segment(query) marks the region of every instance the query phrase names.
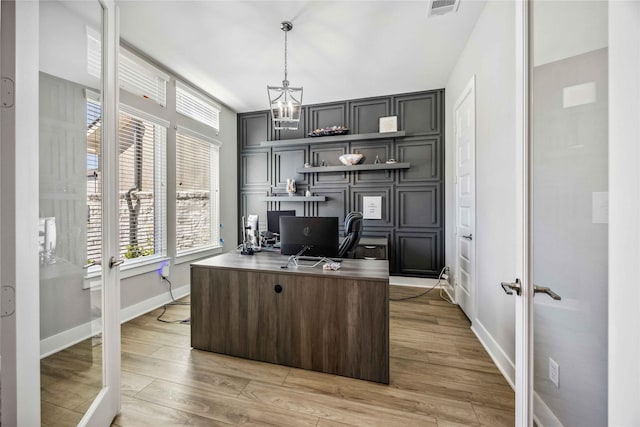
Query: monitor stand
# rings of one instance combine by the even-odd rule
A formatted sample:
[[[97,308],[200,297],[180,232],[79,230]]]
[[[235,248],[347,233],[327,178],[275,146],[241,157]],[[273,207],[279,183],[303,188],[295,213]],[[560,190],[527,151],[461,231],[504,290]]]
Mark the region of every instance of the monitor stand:
[[[305,252],[311,247],[307,246],[304,246],[297,254],[289,256],[286,264],[280,267],[283,268],[288,268],[291,264],[295,267],[307,267],[312,268],[324,263],[334,263],[337,261],[326,257],[306,257],[302,255]],[[303,260],[311,260],[316,262],[312,264],[302,264],[299,262]]]

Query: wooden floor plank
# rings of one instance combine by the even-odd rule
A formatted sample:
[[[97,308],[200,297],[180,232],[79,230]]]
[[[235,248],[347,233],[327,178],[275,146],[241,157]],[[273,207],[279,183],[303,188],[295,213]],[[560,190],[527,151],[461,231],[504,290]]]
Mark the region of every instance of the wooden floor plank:
[[[365,403],[379,407],[402,410],[408,413],[414,413],[464,422],[468,425],[476,425],[477,419],[470,402],[448,398],[446,398],[434,393],[418,393],[380,384],[370,383],[350,378],[335,376],[327,378],[325,374],[297,369],[292,369],[284,385],[301,389],[330,395],[351,401]]]
[[[143,400],[129,397],[123,397],[121,413],[117,416],[112,425],[123,427],[129,426],[144,427],[173,426],[215,427],[221,427],[230,426],[231,424],[225,423],[168,407],[167,406],[154,404]]]
[[[155,310],[122,325],[122,411],[112,425],[121,427],[191,425],[196,426],[258,425],[312,425],[332,427],[385,425],[454,427],[469,426],[512,426],[514,417],[514,393],[470,329],[470,322],[458,307],[440,299],[438,291],[434,290],[423,297],[390,303],[390,385],[385,385],[194,350],[190,348],[190,326],[162,323],[155,320],[161,311]],[[98,336],[42,360],[42,425],[60,426],[76,424],[91,401],[92,395],[101,383],[100,347]],[[166,319],[183,319],[189,316],[189,306],[170,306],[165,314]],[[392,286],[389,291],[393,298],[419,294],[422,289]]]
[[[219,373],[212,369],[200,367],[196,367],[173,362],[131,354],[122,353],[122,371],[126,371],[140,374],[163,380],[179,383],[204,390],[213,391],[220,394],[235,396],[239,394],[249,381],[248,379],[228,375]]]
[[[253,379],[276,384],[282,384],[290,371],[289,367],[253,361],[215,353],[188,348],[179,348],[167,346],[163,346],[151,355],[151,357],[185,364],[197,367],[202,367],[213,370],[219,373],[242,378]]]
[[[236,425],[241,425],[305,426],[316,426],[318,419],[314,417],[292,412],[276,407],[275,408],[236,398],[224,396],[179,384],[157,380],[136,395],[138,399],[176,409],[210,419]]]
[[[268,406],[329,420],[357,426],[380,426],[389,427],[394,426],[405,427],[409,425],[431,426],[436,427],[436,419],[430,416],[411,413],[398,409],[390,409],[379,407],[369,403],[362,403],[339,397],[293,389],[289,387],[277,386],[251,381],[240,395],[248,400],[261,402]]]

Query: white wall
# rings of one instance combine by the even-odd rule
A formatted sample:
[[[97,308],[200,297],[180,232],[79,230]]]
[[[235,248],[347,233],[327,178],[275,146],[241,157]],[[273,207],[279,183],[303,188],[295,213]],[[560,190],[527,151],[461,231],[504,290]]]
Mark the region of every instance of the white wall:
[[[517,240],[516,157],[515,130],[515,32],[514,17],[515,11],[513,2],[488,1],[446,85],[446,196],[446,228],[445,232],[446,264],[452,266],[455,262],[455,250],[454,227],[455,223],[454,174],[453,105],[471,77],[476,75],[476,226],[474,237],[476,244],[476,318],[471,320],[475,331],[509,379],[514,382],[515,339],[514,332],[514,298],[506,295],[500,287],[500,281],[512,281],[517,275],[518,268],[516,255],[519,249]]]
[[[640,3],[635,2],[609,1],[609,68],[610,106],[609,143],[610,179],[609,272],[609,414],[608,423],[610,427],[640,426],[640,334],[638,330],[640,323],[640,288],[638,284],[640,252],[640,194],[638,190],[640,181],[640,89]]]

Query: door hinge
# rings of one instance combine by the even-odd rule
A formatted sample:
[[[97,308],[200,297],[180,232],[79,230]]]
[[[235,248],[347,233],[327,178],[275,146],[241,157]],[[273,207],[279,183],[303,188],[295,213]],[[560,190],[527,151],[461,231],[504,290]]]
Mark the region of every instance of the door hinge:
[[[1,309],[0,317],[7,317],[12,316],[15,312],[15,288],[10,285],[2,285],[2,293],[0,297],[1,304],[0,311]]]
[[[7,77],[2,77],[0,80],[0,105],[4,108],[9,108],[13,107],[14,103],[14,84],[13,80]]]

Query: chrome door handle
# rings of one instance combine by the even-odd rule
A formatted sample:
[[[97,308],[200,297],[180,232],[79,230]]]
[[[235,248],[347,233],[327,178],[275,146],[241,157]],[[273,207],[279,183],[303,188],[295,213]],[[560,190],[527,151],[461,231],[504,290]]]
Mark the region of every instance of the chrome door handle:
[[[507,295],[512,295],[514,291],[518,295],[522,294],[521,293],[521,284],[520,280],[516,277],[515,282],[501,282],[501,286]]]
[[[561,300],[561,297],[553,291],[548,287],[538,286],[534,285],[533,290],[534,294],[539,293],[544,293],[548,295],[555,300]]]
[[[463,238],[469,240],[473,240],[473,235],[471,234],[467,235],[460,236]]]
[[[92,266],[97,265],[101,265],[101,260],[91,260],[91,261],[84,265],[83,266],[82,268],[85,269],[87,269]]]
[[[116,259],[113,255],[110,259],[109,264],[110,268],[113,268],[120,265],[125,261],[121,259]]]

